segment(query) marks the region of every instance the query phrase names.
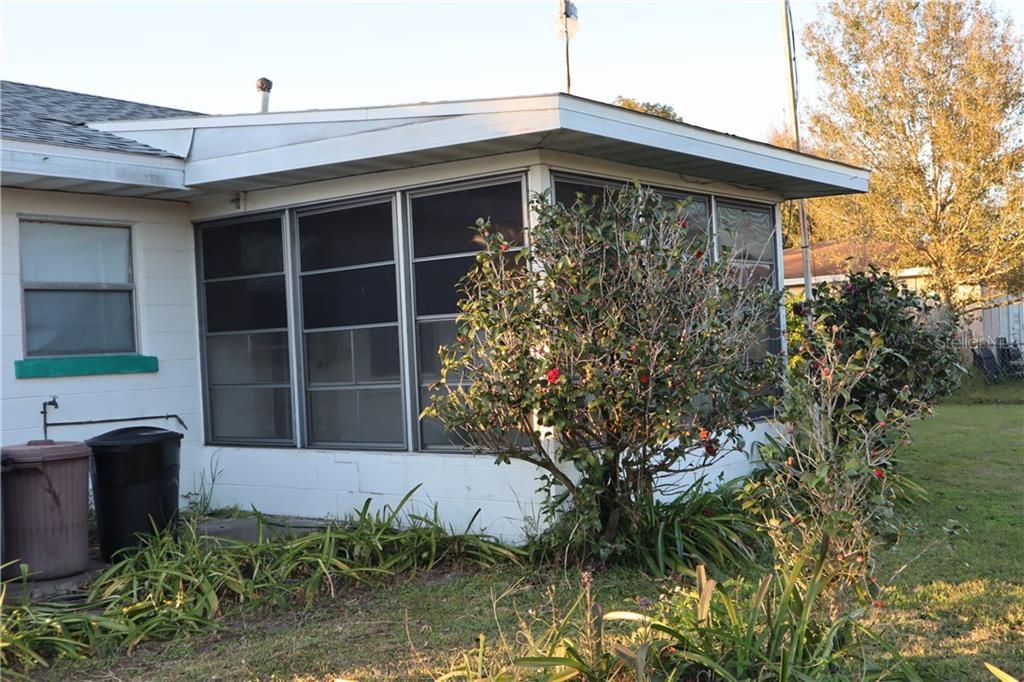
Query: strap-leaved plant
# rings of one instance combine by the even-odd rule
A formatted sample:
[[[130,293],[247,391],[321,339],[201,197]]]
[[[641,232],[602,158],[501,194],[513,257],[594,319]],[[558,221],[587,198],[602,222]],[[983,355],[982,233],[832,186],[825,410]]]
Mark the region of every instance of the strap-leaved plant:
[[[677,475],[706,468],[740,443],[739,432],[759,405],[773,373],[771,363],[750,363],[746,352],[768,334],[778,310],[778,297],[770,283],[754,281],[742,265],[726,254],[715,260],[707,227],[688,224],[684,205],[637,186],[628,186],[592,201],[579,197],[572,207],[552,203],[547,195],[535,195],[530,203],[534,218],[528,246],[518,253],[483,219],[477,227],[486,245],[473,269],[463,280],[456,344],[440,349],[443,370],[424,416],[436,418],[470,448],[494,454],[499,464],[520,459],[540,467],[553,512],[571,514],[576,536],[607,553],[615,550],[615,539],[630,523],[631,511]]]

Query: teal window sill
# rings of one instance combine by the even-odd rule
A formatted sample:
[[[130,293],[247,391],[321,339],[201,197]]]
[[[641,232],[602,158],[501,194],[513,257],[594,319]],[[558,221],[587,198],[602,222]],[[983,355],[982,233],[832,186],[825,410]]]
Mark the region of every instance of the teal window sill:
[[[107,355],[37,358],[31,358],[15,361],[15,376],[19,379],[44,378],[97,375],[148,373],[158,372],[159,366],[158,357],[133,354]]]

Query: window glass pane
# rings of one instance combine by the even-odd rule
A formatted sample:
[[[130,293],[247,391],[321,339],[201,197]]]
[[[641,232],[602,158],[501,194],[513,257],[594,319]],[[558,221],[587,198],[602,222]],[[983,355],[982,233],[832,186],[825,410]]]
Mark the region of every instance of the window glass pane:
[[[772,260],[774,252],[774,237],[772,211],[766,207],[739,206],[720,202],[717,206],[718,216],[719,243],[724,248],[728,248],[735,257],[758,260]]]
[[[352,332],[341,331],[310,333],[306,334],[306,355],[307,375],[310,383],[353,383]]]
[[[566,207],[572,207],[580,198],[584,203],[594,202],[596,208],[600,208],[604,202],[604,196],[609,186],[597,182],[591,183],[557,179],[556,177],[554,194],[557,202]]]
[[[418,197],[412,199],[412,214],[414,257],[421,257],[474,251],[483,249],[482,241],[475,227],[477,219],[482,218],[491,221],[493,229],[501,233],[511,242],[522,244],[524,200],[521,182],[517,181],[508,183]]]
[[[279,272],[283,270],[282,235],[281,218],[273,217],[243,223],[205,228],[201,231],[204,278],[214,278]]]
[[[26,343],[28,355],[134,352],[132,295],[130,291],[82,291],[28,290],[24,292],[25,300]]]
[[[205,283],[206,305],[206,328],[211,332],[253,330],[283,328],[287,326],[285,279],[283,275]]]
[[[304,323],[306,329],[343,326],[353,326],[393,322],[397,322],[397,296],[394,264],[346,271],[302,276],[302,287]]]
[[[211,421],[211,435],[214,440],[291,440],[292,432],[290,392],[289,388],[229,387],[211,387],[209,392]]]
[[[463,257],[419,262],[414,264],[416,315],[458,314],[457,302],[461,298],[456,284],[476,263],[476,256]]]
[[[388,202],[316,214],[304,215],[299,218],[299,238],[302,270],[306,271],[394,260],[391,204]]]
[[[759,286],[772,283],[773,279],[773,268],[771,264],[767,263],[743,263],[745,264],[733,266],[731,272],[732,277],[736,278],[740,286],[746,287],[751,286]]]
[[[459,448],[466,447],[465,440],[454,431],[447,430],[439,420],[431,417],[425,417],[420,420],[421,441],[424,446],[447,448]],[[429,387],[421,387],[419,393],[421,409],[431,404]]]
[[[289,383],[289,359],[287,335],[284,331],[258,334],[237,334],[208,337],[206,346],[207,376],[209,383],[214,385],[231,384]]]
[[[22,279],[26,282],[58,282],[124,284],[130,283],[130,232],[129,228],[87,226],[45,223],[23,222],[20,231],[22,263]]]
[[[682,217],[686,220],[686,229],[696,244],[702,244],[707,247],[710,234],[710,221],[707,198],[701,197],[677,196],[669,194],[664,197],[672,206],[677,203],[685,204]]]
[[[397,325],[356,330],[352,331],[355,354],[355,374],[357,383],[380,382],[397,382],[400,377],[400,361],[398,331]]]
[[[453,320],[441,320],[437,321],[421,322],[417,324],[417,340],[419,351],[419,362],[420,378],[422,382],[430,382],[437,381],[440,377],[440,365],[439,348],[443,346],[449,346],[455,343],[457,332],[457,322]]]
[[[359,389],[319,390],[309,391],[310,438],[313,443],[353,443],[400,446],[404,443],[401,392],[400,388],[364,388]]]

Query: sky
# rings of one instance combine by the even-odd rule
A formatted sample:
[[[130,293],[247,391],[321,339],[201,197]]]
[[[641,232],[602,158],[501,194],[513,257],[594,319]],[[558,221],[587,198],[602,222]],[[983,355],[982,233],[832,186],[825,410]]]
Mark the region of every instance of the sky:
[[[0,2],[0,76],[6,79],[214,114],[258,111],[257,77],[272,79],[271,111],[282,111],[564,92],[564,47],[557,30],[558,0],[535,2],[230,2],[19,2]],[[608,2],[577,0],[579,31],[570,44],[573,94],[607,102],[620,95],[672,105],[687,122],[760,140],[788,120],[788,90],[781,0],[747,1]],[[818,90],[812,63],[804,56],[799,61],[802,105],[813,100]],[[793,1],[793,13],[798,32],[818,14],[818,3]],[[1001,0],[996,6],[1024,27],[1024,0]]]

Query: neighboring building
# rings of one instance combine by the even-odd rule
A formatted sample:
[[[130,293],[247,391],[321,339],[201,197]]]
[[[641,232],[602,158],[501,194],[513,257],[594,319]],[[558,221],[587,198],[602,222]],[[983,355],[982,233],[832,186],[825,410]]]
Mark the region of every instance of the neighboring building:
[[[564,94],[333,110],[210,116],[5,81],[2,92],[0,277],[2,281],[2,443],[11,444],[41,437],[40,405],[56,394],[60,407],[50,418],[64,421],[179,414],[189,426],[182,443],[182,493],[193,489],[210,468],[218,470],[213,503],[305,516],[341,515],[368,498],[392,504],[419,483],[419,502],[436,501],[446,522],[464,523],[481,507],[483,524],[506,537],[517,535],[535,500],[536,472],[522,462],[496,468],[491,457],[461,452],[438,424],[419,422],[426,387],[438,376],[436,348],[454,335],[456,282],[472,263],[478,246],[467,227],[485,215],[514,239],[524,239],[532,222],[526,199],[536,191],[571,197],[573,190],[636,179],[679,197],[692,197],[690,223],[703,222],[717,243],[735,245],[753,267],[781,286],[780,200],[867,191],[866,170]],[[117,424],[60,428],[52,437],[83,440]],[[750,470],[746,456],[725,463],[729,477]]]
[[[862,240],[850,238],[815,242],[810,245],[812,268],[812,283],[843,281],[849,272],[865,270],[873,265],[891,272],[911,290],[920,290],[925,284],[927,272],[923,267],[894,269],[896,245],[884,242]],[[803,251],[798,246],[785,249],[783,253],[784,287],[795,294],[801,294],[804,285],[803,272]]]

